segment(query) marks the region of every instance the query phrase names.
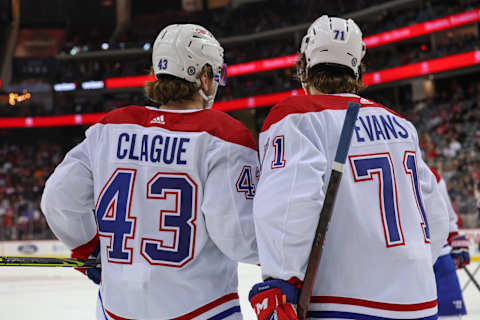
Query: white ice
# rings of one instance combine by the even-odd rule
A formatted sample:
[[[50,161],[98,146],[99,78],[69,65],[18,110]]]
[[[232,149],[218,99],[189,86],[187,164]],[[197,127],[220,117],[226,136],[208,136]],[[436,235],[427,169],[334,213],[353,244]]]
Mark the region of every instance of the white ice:
[[[68,268],[41,268],[19,267],[0,267],[0,320],[55,320],[59,319],[80,320],[95,319],[95,307],[98,287],[88,280],[78,272]],[[249,306],[247,299],[248,292],[252,285],[260,280],[259,267],[242,264],[239,268],[240,278],[239,291],[244,319],[255,320],[254,312]],[[463,320],[480,320],[480,291],[471,283],[463,293],[467,309],[469,313]],[[468,279],[464,271],[459,271],[459,276],[462,287]],[[470,270],[474,271],[479,263],[470,265]],[[477,278],[480,282],[480,270],[477,274]]]

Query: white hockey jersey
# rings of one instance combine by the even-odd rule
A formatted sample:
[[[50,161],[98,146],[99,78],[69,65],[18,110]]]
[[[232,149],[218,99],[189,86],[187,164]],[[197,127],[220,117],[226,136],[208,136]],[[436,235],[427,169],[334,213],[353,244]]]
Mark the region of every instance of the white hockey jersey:
[[[437,307],[435,280],[432,266],[447,238],[448,224],[446,209],[438,191],[435,178],[421,157],[416,130],[411,123],[387,108],[355,95],[311,95],[288,98],[273,107],[266,119],[260,137],[259,147],[261,167],[261,174],[254,203],[254,219],[263,278],[276,278],[288,280],[294,277],[303,280],[314,234],[323,202],[348,102],[353,101],[361,104],[347,161],[339,188],[308,313],[308,318],[341,319],[436,319]]]
[[[443,201],[444,201],[448,211],[449,225],[449,235],[458,233],[458,224],[457,226],[458,217],[454,209],[453,209],[451,201],[449,196],[447,186],[445,181],[439,174],[435,169],[431,168],[432,173],[435,175],[439,190],[441,194]],[[443,247],[440,255],[444,255],[449,254],[452,249],[448,243],[443,245]]]
[[[97,319],[241,319],[237,290],[237,262],[258,263],[252,212],[257,176],[258,156],[252,135],[240,122],[221,112],[213,110],[191,110],[177,111],[135,106],[128,106],[111,112],[87,130],[85,140],[71,150],[47,181],[42,200],[42,209],[52,230],[73,252],[72,256],[88,256],[100,239],[102,274],[97,310]]]

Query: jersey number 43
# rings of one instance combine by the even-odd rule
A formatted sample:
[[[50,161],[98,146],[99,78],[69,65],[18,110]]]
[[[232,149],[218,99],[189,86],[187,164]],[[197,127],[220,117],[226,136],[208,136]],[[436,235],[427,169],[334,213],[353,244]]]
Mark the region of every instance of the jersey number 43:
[[[161,238],[141,237],[140,255],[151,264],[174,267],[182,267],[193,259],[196,228],[195,224],[197,208],[197,184],[187,174],[158,172],[148,181],[147,186],[146,200],[156,201],[163,199],[172,194],[176,199],[176,208],[172,210],[160,210],[160,220],[159,233],[165,232],[173,233],[173,244],[167,244]],[[109,262],[115,263],[128,264],[132,263],[133,248],[127,246],[127,240],[135,238],[136,217],[131,216],[132,195],[134,190],[136,173],[135,169],[118,168],[112,175],[103,188],[99,196],[96,207],[96,213],[100,236],[108,238],[110,242],[107,246],[107,258]]]

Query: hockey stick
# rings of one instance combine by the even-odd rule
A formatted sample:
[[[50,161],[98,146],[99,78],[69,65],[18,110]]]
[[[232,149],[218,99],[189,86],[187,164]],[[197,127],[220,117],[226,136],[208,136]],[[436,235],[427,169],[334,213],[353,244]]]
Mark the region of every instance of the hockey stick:
[[[349,102],[336,153],[323,205],[318,222],[313,243],[309,256],[307,268],[304,279],[303,285],[300,292],[297,308],[298,319],[302,320],[306,319],[306,317],[318,267],[320,262],[323,250],[324,240],[328,229],[328,225],[331,219],[332,211],[346,160],[350,145],[355,123],[360,107],[360,103]]]
[[[471,282],[471,278],[468,279],[468,280],[462,288],[462,292],[466,290],[466,289],[472,281]],[[476,274],[480,269],[480,265],[478,265],[474,271],[473,271],[472,275],[474,278]]]
[[[480,291],[480,286],[478,282],[476,280],[474,276],[466,266],[463,266],[464,271],[466,272],[471,281],[472,281],[479,291]]]
[[[17,266],[46,267],[63,267],[86,268],[100,268],[101,264],[99,260],[95,259],[86,259],[64,258],[37,257],[22,257],[4,256],[0,256],[0,266]]]

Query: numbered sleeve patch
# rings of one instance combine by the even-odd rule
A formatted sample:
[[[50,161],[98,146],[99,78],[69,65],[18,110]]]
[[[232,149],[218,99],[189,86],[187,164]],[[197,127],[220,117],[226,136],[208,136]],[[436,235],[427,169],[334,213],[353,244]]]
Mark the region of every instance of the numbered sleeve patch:
[[[253,182],[252,167],[250,166],[244,166],[237,180],[236,184],[236,188],[237,192],[241,192],[245,194],[246,199],[253,199],[255,195],[255,186]]]
[[[284,153],[285,151],[285,138],[282,134],[281,136],[277,136],[272,140],[272,144],[274,148],[274,158],[271,164],[271,169],[276,169],[285,167],[286,162]]]

